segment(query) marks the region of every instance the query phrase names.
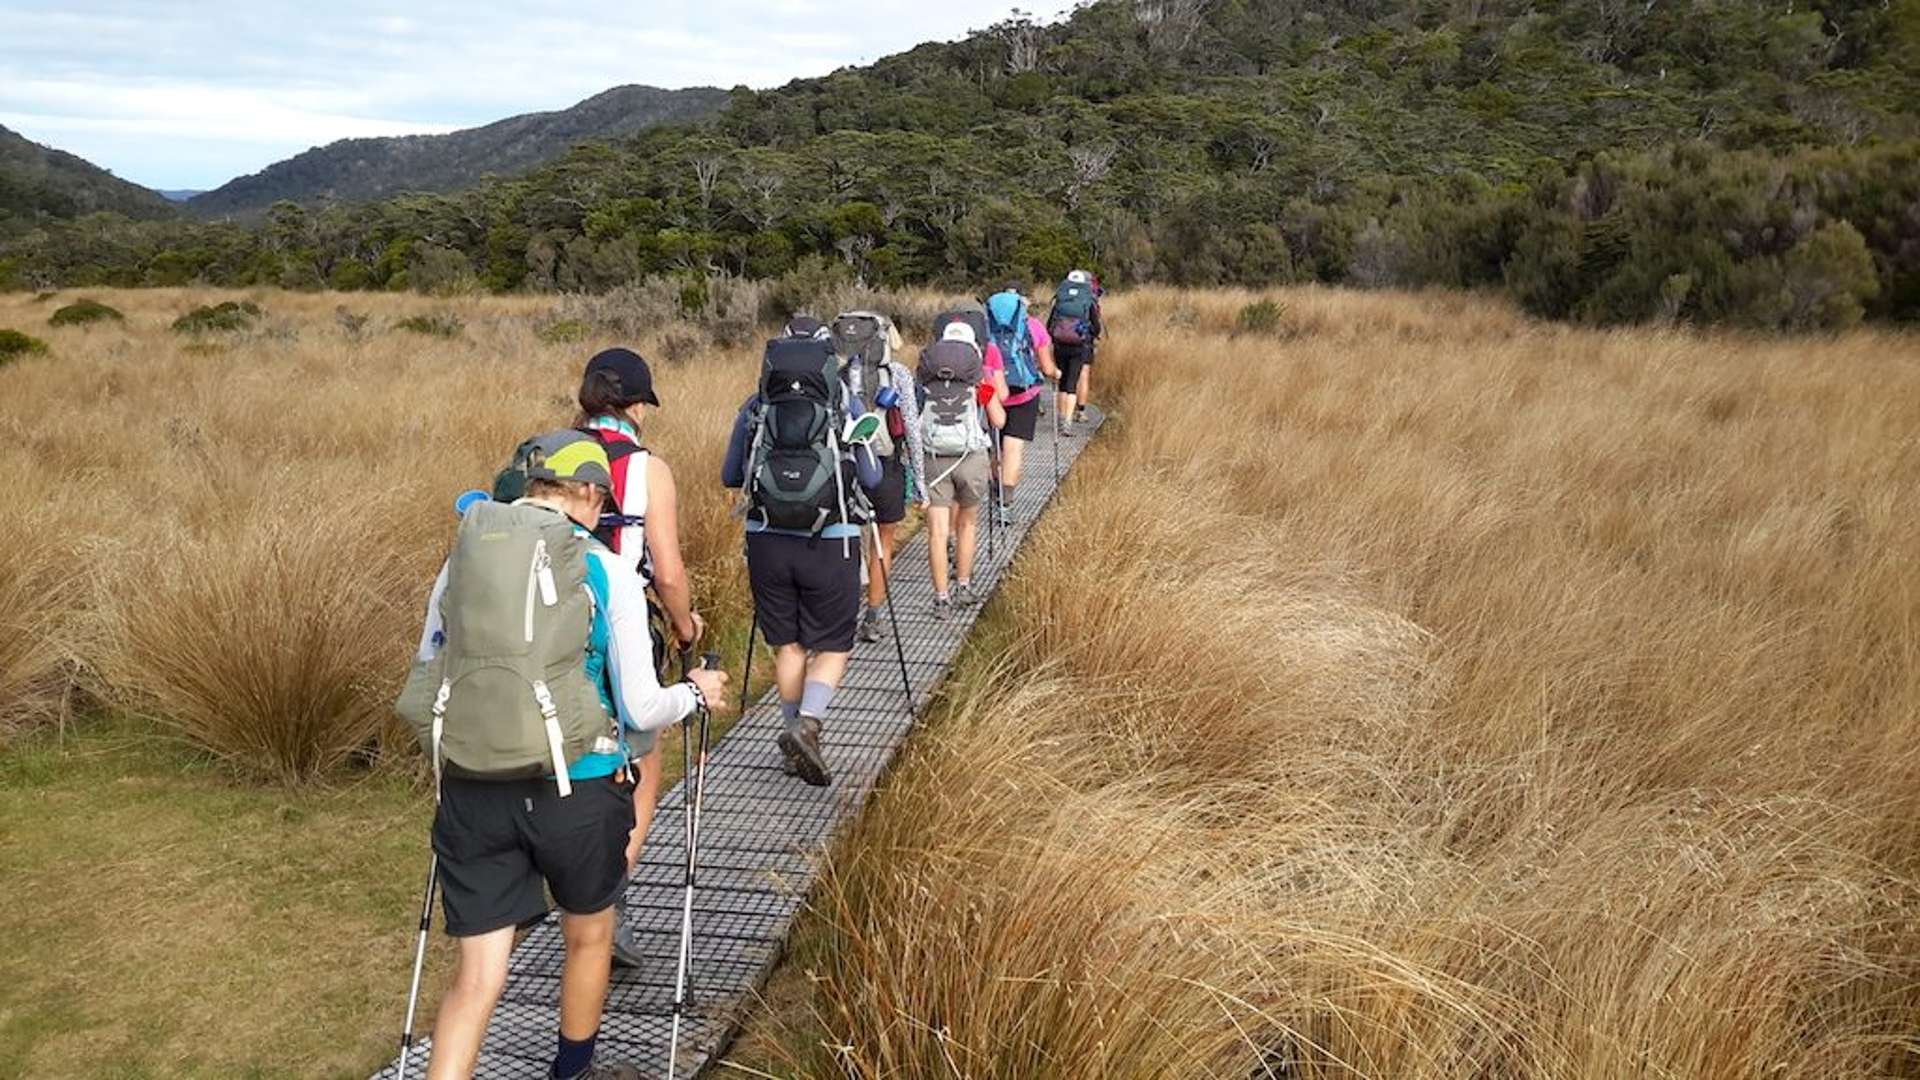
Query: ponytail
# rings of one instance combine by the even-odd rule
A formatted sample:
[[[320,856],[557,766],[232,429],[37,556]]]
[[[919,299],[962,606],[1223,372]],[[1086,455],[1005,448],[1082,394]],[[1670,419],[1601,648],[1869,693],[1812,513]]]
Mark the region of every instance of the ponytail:
[[[625,417],[625,410],[634,403],[626,394],[617,376],[608,370],[589,370],[584,377],[577,398],[584,422],[603,416]]]

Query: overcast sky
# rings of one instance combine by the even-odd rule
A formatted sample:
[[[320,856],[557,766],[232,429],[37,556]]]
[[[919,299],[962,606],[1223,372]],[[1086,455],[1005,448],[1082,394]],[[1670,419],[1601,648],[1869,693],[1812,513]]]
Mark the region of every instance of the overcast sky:
[[[1011,0],[954,0],[928,5],[870,0],[701,0],[669,3],[584,0],[507,4],[421,0],[405,6],[354,0],[62,0],[0,0],[0,124],[42,143],[78,154],[124,178],[156,188],[210,188],[315,145],[347,137],[448,131],[530,111],[562,108],[616,84],[769,86],[878,58],[928,40],[951,39],[1004,18],[1015,5],[1050,20],[1072,3],[1015,3]]]

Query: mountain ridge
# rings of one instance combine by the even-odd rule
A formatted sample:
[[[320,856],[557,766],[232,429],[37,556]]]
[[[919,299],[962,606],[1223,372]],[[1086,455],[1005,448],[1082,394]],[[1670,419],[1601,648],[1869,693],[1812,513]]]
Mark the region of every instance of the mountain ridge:
[[[0,223],[71,219],[99,211],[117,212],[131,218],[150,220],[172,217],[174,209],[159,193],[113,175],[110,171],[69,152],[33,141],[12,130],[0,125]]]
[[[187,200],[187,212],[199,217],[257,214],[279,201],[365,201],[413,191],[452,192],[476,185],[488,176],[509,176],[543,165],[579,142],[615,139],[661,124],[697,121],[715,113],[727,101],[727,92],[710,86],[669,90],[629,83],[597,93],[567,108],[515,115],[472,128],[440,134],[343,139],[305,151]]]

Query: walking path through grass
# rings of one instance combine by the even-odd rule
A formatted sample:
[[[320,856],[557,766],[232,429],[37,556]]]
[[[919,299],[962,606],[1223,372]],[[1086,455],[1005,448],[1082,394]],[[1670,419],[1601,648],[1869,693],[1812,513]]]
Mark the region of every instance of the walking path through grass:
[[[915,724],[917,709],[945,677],[982,608],[955,609],[948,620],[934,620],[927,533],[923,530],[897,553],[892,592],[899,634],[857,648],[826,728],[826,745],[835,783],[816,789],[783,774],[774,738],[781,725],[776,694],[769,690],[716,746],[709,760],[700,843],[700,886],[695,903],[689,1022],[683,1027],[676,1077],[700,1076],[737,1034],[748,1005],[779,961],[827,846],[841,826],[855,817]],[[633,1062],[647,1075],[662,1075],[667,1063],[684,884],[684,781],[663,797],[627,898],[648,963],[637,970],[616,970],[599,1038],[600,1060]],[[515,948],[507,988],[484,1043],[476,1075],[484,1080],[546,1077],[555,1044],[559,979],[565,951],[558,916],[552,913]],[[995,535],[990,555],[984,537],[973,580],[985,599],[992,597],[1026,533],[1051,499],[1066,472],[1103,418],[1096,409],[1079,436],[1057,440],[1047,422],[1028,451],[1026,473],[1012,506],[1014,523]],[[409,1075],[423,1076],[431,1045],[421,1045],[409,1059]],[[397,1073],[397,1060],[375,1076],[383,1080]]]

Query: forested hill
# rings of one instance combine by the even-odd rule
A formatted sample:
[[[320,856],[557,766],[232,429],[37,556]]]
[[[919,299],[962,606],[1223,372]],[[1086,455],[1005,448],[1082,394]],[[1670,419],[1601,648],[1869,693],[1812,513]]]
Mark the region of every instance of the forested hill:
[[[77,156],[36,143],[0,125],[0,236],[48,219],[67,219],[99,211],[110,211],[131,218],[164,218],[175,213],[169,202],[157,193],[119,178]]]
[[[347,139],[310,150],[190,199],[189,212],[209,216],[264,210],[278,200],[362,200],[411,191],[450,192],[470,187],[489,175],[510,176],[552,160],[578,141],[617,139],[655,125],[696,120],[712,115],[728,101],[725,91],[711,88],[672,90],[630,84],[607,90],[564,110],[519,115],[479,127],[438,135]]]
[[[1098,0],[1055,26],[1014,20],[970,36],[763,93],[737,89],[713,126],[657,128],[613,144],[585,146],[534,172],[460,193],[311,212],[283,206],[258,233],[148,226],[103,243],[18,243],[0,251],[17,280],[263,280],[342,287],[602,289],[651,275],[846,273],[887,284],[1051,276],[1076,263],[1093,263],[1113,282],[1430,284],[1505,288],[1541,314],[1601,321],[1670,318],[1777,326],[1841,325],[1859,318],[1920,316],[1920,0],[1820,0],[1771,4],[1732,0]]]

